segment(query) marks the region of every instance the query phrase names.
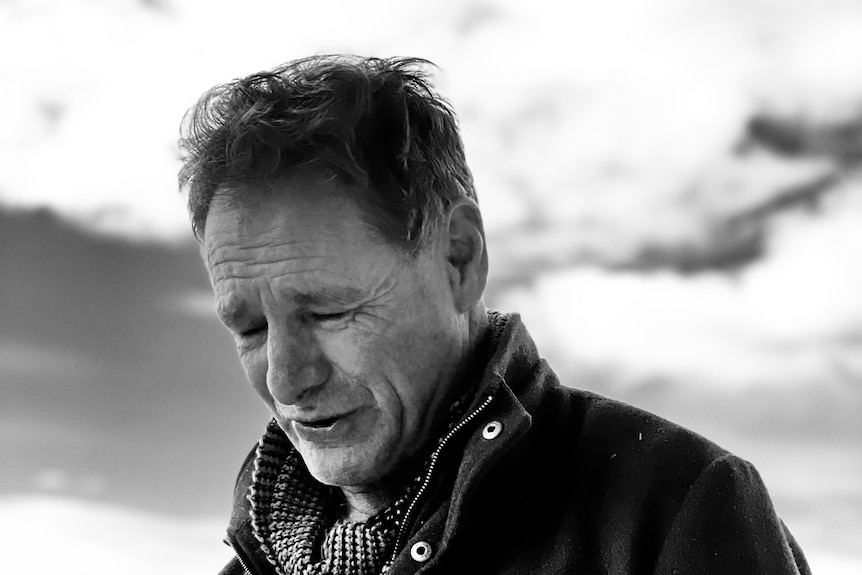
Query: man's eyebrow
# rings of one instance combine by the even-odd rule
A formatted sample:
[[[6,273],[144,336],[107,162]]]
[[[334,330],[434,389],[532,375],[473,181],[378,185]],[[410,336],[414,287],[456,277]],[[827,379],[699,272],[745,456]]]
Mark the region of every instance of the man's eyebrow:
[[[295,301],[298,305],[306,307],[322,307],[334,305],[354,305],[363,299],[364,292],[358,288],[346,286],[340,286],[334,287],[326,286],[307,292],[295,295]]]

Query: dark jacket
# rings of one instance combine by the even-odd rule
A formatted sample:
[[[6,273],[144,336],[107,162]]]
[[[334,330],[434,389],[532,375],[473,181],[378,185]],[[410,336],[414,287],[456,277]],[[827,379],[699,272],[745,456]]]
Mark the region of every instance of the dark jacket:
[[[420,503],[406,540],[388,574],[429,573],[510,574],[553,573],[634,575],[753,574],[811,573],[802,552],[775,512],[767,492],[754,467],[698,435],[647,412],[592,393],[564,387],[536,349],[517,315],[510,317],[483,378],[476,405],[494,397],[441,453],[444,463]],[[255,575],[275,574],[252,534],[246,497],[253,466],[249,456],[238,479],[228,541],[239,555],[221,573],[244,573],[243,564]],[[431,551],[423,562],[412,558],[411,550],[417,542],[427,542]],[[503,426],[497,435],[493,422]]]

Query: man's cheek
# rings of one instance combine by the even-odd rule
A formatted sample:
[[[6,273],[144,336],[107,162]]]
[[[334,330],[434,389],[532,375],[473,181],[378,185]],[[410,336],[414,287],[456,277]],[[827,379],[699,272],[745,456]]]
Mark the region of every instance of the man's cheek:
[[[268,404],[271,400],[267,384],[267,378],[268,364],[265,356],[261,357],[253,352],[248,352],[240,356],[241,363],[249,383],[254,391],[264,399]]]
[[[375,339],[374,335],[358,326],[352,328],[326,335],[318,340],[327,361],[334,367],[336,372],[344,373],[351,378],[360,378],[368,373],[368,369],[376,364],[376,359],[374,351],[378,348],[373,343]]]

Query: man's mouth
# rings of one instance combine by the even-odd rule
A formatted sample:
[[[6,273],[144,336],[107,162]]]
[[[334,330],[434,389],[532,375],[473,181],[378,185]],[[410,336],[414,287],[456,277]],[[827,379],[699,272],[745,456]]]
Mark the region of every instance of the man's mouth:
[[[292,420],[291,428],[298,438],[307,442],[321,445],[330,444],[339,444],[348,438],[354,436],[357,431],[357,424],[362,418],[357,419],[357,410],[348,412],[312,419]]]
[[[338,416],[305,422],[296,422],[303,426],[317,429],[330,427],[336,423],[341,417]]]

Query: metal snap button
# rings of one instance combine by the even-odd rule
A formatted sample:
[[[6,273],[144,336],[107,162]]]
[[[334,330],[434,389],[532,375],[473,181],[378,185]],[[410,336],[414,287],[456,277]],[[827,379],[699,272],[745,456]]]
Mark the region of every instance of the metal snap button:
[[[412,559],[421,563],[427,561],[432,556],[432,548],[427,542],[421,541],[416,543],[412,546],[410,551]]]
[[[501,432],[503,428],[503,424],[500,422],[495,420],[488,423],[485,426],[482,433],[484,439],[489,440],[496,438]]]

